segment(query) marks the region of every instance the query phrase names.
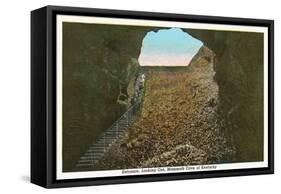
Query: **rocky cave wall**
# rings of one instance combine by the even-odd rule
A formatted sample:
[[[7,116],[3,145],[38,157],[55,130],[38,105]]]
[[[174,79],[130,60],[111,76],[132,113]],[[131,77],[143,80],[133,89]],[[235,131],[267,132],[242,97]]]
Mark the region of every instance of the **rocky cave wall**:
[[[187,30],[188,33],[203,41],[205,45],[212,49],[216,53],[215,68],[216,74],[215,79],[219,86],[220,111],[222,119],[224,122],[226,135],[228,135],[230,141],[236,148],[236,155],[235,159],[237,162],[258,161],[263,160],[263,75],[263,62],[264,58],[263,47],[263,34],[259,33],[237,32],[209,31]]]
[[[144,27],[97,25],[93,25],[73,23],[63,23],[63,62],[64,66],[63,75],[63,115],[63,167],[65,171],[71,170],[77,160],[91,144],[93,140],[125,111],[128,105],[128,99],[127,88],[131,80],[137,72],[139,65],[137,61],[142,45],[142,41],[147,32],[153,30],[157,32],[158,28]],[[215,68],[216,74],[215,79],[219,86],[220,110],[225,126],[225,132],[229,135],[229,139],[237,148],[236,161],[257,161],[263,159],[263,152],[261,148],[263,141],[262,133],[263,129],[263,91],[263,34],[254,33],[230,32],[184,29],[190,34],[201,41],[216,53]]]
[[[79,158],[84,153],[97,137],[124,113],[129,105],[129,97],[127,91],[127,87],[134,77],[138,70],[139,65],[137,60],[140,53],[143,38],[147,31],[153,30],[149,28],[120,26],[83,24],[75,23],[64,23],[63,26],[63,170],[68,171],[72,169]]]

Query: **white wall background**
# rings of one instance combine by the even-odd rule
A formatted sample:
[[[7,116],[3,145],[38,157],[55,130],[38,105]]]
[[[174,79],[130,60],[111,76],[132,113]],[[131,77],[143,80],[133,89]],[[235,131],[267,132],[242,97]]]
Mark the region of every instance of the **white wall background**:
[[[84,0],[79,2],[64,0],[26,0],[24,1],[6,0],[1,1],[0,21],[0,128],[1,132],[0,139],[0,193],[78,193],[120,193],[124,194],[129,193],[214,193],[225,193],[229,194],[236,193],[266,193],[271,190],[276,193],[280,188],[281,173],[280,168],[281,156],[280,151],[281,143],[280,138],[281,116],[281,90],[278,89],[281,82],[280,52],[281,16],[279,0],[254,1],[238,0],[229,1],[221,0],[174,0],[170,1],[158,0],[141,0],[137,1],[129,0]],[[241,17],[275,19],[275,72],[276,77],[275,82],[275,114],[276,126],[275,124],[276,170],[275,175],[266,175],[242,177],[220,178],[164,182],[131,184],[91,187],[74,188],[50,190],[46,190],[34,185],[29,184],[30,148],[30,11],[49,4],[49,5],[56,5],[75,6],[131,10],[165,12],[177,13]]]

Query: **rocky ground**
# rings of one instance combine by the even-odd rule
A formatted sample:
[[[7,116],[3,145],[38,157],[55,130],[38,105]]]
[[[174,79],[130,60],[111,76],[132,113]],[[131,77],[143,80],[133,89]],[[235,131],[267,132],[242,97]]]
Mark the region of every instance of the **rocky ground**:
[[[185,71],[151,71],[146,73],[145,94],[143,98],[143,103],[142,110],[138,119],[124,135],[125,136],[115,143],[95,167],[97,169],[118,169],[148,167],[173,166],[178,166],[196,164],[208,164],[226,162],[230,161],[234,152],[230,147],[227,142],[223,132],[223,125],[217,114],[218,94],[218,85],[213,81],[214,73],[212,61],[213,59],[213,53],[203,46],[201,50],[197,55]]]

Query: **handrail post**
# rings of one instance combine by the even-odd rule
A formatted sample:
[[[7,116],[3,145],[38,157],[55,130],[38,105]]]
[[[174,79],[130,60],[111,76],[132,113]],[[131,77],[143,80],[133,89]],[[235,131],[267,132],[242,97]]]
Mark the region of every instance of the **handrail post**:
[[[117,133],[117,139],[119,136],[119,128],[118,130],[119,126],[118,122],[116,123]]]
[[[105,153],[105,137],[106,133],[105,132],[103,139],[104,140],[103,143],[103,150]]]
[[[127,111],[126,118],[127,122],[127,126],[129,126],[129,116],[130,110],[128,113]]]

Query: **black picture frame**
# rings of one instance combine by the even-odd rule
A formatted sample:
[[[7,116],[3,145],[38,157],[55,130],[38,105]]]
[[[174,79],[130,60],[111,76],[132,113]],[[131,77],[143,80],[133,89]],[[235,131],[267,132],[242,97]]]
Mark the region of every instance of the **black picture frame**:
[[[176,180],[202,178],[223,177],[249,175],[268,174],[274,173],[274,20],[269,20],[238,18],[222,17],[160,13],[128,11],[70,7],[52,6],[47,6],[31,12],[31,182],[38,185],[48,188],[113,184],[142,182]],[[226,170],[199,172],[164,174],[138,175],[117,177],[90,178],[58,180],[56,178],[56,93],[56,16],[59,14],[66,15],[89,16],[98,16],[116,18],[126,18],[152,20],[158,20],[202,23],[219,24],[244,25],[251,26],[260,26],[268,28],[268,95],[268,125],[268,168],[257,168],[230,170]]]

